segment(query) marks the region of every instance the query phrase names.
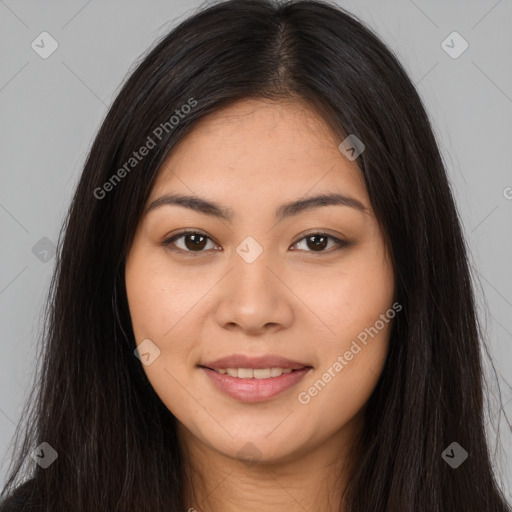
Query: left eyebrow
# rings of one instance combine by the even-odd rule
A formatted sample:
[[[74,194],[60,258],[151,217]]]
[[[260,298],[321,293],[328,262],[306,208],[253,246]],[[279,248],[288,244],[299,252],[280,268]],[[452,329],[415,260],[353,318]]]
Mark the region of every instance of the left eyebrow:
[[[276,219],[280,221],[286,218],[303,212],[315,208],[327,206],[345,206],[353,208],[363,213],[368,213],[367,207],[361,202],[355,198],[339,194],[334,193],[330,194],[324,194],[283,204],[283,205],[278,208],[275,215]]]
[[[335,193],[330,194],[323,194],[286,203],[277,208],[275,215],[276,220],[280,221],[286,218],[297,215],[307,210],[328,206],[345,206],[353,208],[363,213],[368,213],[368,208],[360,201],[352,197]],[[175,205],[191,209],[200,213],[222,219],[231,222],[234,217],[234,211],[227,207],[197,196],[178,194],[166,194],[152,201],[147,208],[144,215],[157,208],[166,205]]]

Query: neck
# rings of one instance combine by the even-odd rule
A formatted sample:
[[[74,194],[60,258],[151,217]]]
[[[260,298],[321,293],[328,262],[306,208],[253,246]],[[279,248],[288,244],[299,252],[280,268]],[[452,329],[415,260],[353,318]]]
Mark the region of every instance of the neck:
[[[292,512],[304,512],[304,510],[321,510],[327,512],[345,512],[343,496],[354,460],[356,437],[361,427],[361,417],[356,417],[341,430],[320,444],[300,453],[288,454],[285,459],[273,460],[263,457],[254,463],[226,456],[206,445],[188,431],[182,424],[178,422],[178,433],[185,457],[185,475],[183,484],[184,510],[204,512],[238,512],[242,507],[245,512],[281,512],[285,510]]]

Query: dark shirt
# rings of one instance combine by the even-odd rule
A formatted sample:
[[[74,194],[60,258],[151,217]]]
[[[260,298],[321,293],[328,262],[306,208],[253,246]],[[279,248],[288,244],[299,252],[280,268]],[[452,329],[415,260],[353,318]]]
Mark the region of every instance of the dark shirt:
[[[0,512],[44,512],[41,497],[35,492],[34,485],[35,480],[32,479],[25,482],[14,490],[11,494],[4,498],[0,503]]]

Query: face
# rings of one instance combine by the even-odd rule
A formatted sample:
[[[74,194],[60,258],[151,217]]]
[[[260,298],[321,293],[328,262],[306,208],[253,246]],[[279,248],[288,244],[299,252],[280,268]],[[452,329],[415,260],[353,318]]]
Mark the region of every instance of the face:
[[[393,308],[394,280],[392,265],[359,168],[338,149],[340,142],[317,115],[304,104],[244,100],[203,119],[174,150],[160,170],[135,235],[125,267],[128,301],[136,341],[148,354],[143,368],[156,393],[178,420],[181,432],[227,457],[242,458],[252,454],[262,461],[279,461],[316,448],[341,435],[361,413],[378,380],[385,361]],[[171,200],[176,195],[194,196],[206,202]],[[327,203],[312,200],[319,195],[341,195]]]

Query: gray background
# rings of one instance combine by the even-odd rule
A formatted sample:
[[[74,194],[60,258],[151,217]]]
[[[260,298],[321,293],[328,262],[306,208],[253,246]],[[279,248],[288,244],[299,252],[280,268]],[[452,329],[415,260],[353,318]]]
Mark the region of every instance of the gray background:
[[[0,319],[2,357],[0,361],[0,468],[2,484],[10,454],[8,449],[33,378],[42,307],[55,261],[51,251],[93,138],[111,102],[134,62],[162,34],[192,13],[203,2],[175,0],[145,2],[141,0],[71,1],[0,0],[0,86],[1,138],[0,243]],[[505,412],[512,422],[512,274],[509,268],[512,257],[511,217],[512,213],[512,163],[510,138],[512,134],[511,1],[350,0],[338,3],[361,18],[393,49],[409,73],[427,107],[452,181],[478,282],[478,302],[502,392]],[[496,465],[507,494],[512,501],[512,433],[502,418]],[[58,43],[58,49],[45,60],[31,47],[32,41],[49,48],[48,40],[41,44],[39,35],[46,30]],[[454,59],[444,50],[448,44],[454,52],[461,48],[461,42],[447,37],[455,30],[470,44],[466,51]],[[497,428],[496,386],[491,387],[490,421]],[[491,450],[495,451],[495,436],[490,428]]]

